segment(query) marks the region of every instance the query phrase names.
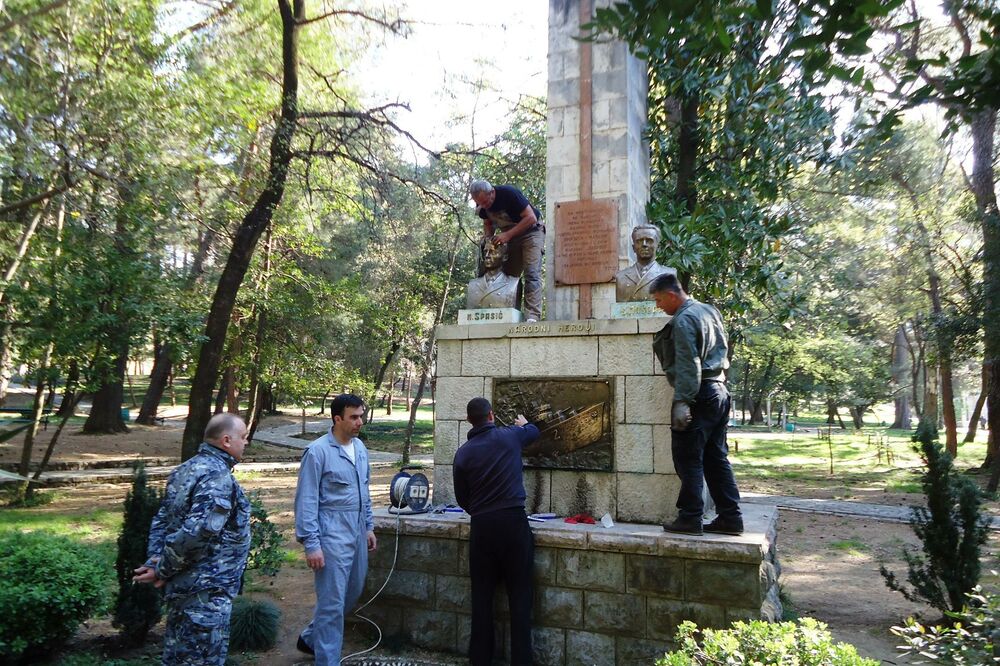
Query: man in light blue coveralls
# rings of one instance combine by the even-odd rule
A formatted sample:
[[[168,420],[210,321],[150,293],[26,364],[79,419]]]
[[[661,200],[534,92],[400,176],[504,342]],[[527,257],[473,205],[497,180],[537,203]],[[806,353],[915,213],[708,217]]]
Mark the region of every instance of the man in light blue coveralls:
[[[297,646],[300,651],[314,655],[317,666],[332,666],[340,663],[345,615],[356,603],[363,589],[368,566],[368,552],[376,548],[369,488],[370,472],[367,449],[358,437],[365,409],[363,400],[356,395],[340,394],[331,403],[333,426],[329,432],[309,445],[302,457],[295,501],[295,528],[297,540],[304,545],[306,560],[315,577],[316,604],[313,619],[300,635]]]

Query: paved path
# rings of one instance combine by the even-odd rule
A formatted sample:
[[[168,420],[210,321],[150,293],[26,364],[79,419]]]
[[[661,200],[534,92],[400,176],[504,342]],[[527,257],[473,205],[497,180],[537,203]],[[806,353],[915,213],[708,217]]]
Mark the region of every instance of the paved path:
[[[303,439],[294,435],[301,435],[303,429],[301,423],[297,423],[259,431],[253,436],[255,441],[302,451],[311,443],[312,439]],[[369,450],[369,461],[374,464],[398,464],[402,458],[399,454]],[[329,428],[330,419],[306,419],[305,432],[310,433],[323,432]],[[411,456],[411,464],[420,464],[433,465],[433,455]],[[245,467],[241,464],[240,469]]]
[[[912,508],[825,499],[811,499],[788,496],[778,496],[741,492],[742,502],[746,503],[776,506],[781,509],[811,513],[855,517],[865,517],[887,522],[908,523],[912,514]],[[1000,517],[993,516],[990,520],[990,528],[1000,531]]]

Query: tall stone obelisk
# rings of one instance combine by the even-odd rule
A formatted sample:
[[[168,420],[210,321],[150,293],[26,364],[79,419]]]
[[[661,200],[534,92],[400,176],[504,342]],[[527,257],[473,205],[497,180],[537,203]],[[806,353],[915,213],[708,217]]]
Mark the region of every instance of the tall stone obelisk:
[[[631,54],[622,42],[591,43],[578,41],[582,26],[591,20],[594,3],[608,5],[609,0],[549,0],[548,107],[546,178],[546,214],[548,233],[546,241],[546,318],[550,320],[607,319],[615,299],[614,272],[633,263],[630,234],[633,227],[646,221],[645,207],[649,197],[649,149],[642,136],[646,125],[648,82],[645,63]]]

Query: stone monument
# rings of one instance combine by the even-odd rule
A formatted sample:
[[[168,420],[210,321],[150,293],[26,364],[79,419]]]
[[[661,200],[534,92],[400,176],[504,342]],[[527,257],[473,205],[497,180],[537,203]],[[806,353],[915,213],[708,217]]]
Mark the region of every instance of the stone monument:
[[[632,246],[636,256],[636,262],[626,268],[620,270],[615,274],[616,294],[616,302],[612,307],[611,318],[659,317],[663,314],[656,306],[648,292],[652,283],[658,276],[668,273],[676,274],[676,270],[659,264],[655,258],[660,239],[660,231],[656,226],[643,224],[635,227],[632,231]]]
[[[660,524],[673,515],[679,482],[671,460],[670,406],[673,393],[652,352],[652,337],[666,323],[664,318],[609,318],[618,299],[615,278],[643,259],[647,251],[633,259],[633,229],[644,225],[649,189],[648,149],[643,143],[647,89],[645,66],[618,41],[583,42],[575,39],[594,14],[591,0],[549,0],[549,61],[546,218],[553,222],[546,254],[546,321],[526,323],[446,326],[437,328],[433,504],[454,503],[452,468],[455,451],[467,440],[466,404],[471,397],[486,396],[500,416],[529,408],[547,437],[525,455],[526,508],[531,513],[610,515],[615,526],[567,524],[560,519],[532,523],[535,539],[534,661],[538,664],[649,663],[669,648],[677,626],[689,618],[702,627],[724,627],[736,619],[780,618],[775,541],[777,508],[752,505],[743,507],[746,532],[741,536],[664,534]],[[373,554],[367,579],[370,593],[378,589],[392,565],[396,569],[371,611],[386,633],[401,633],[425,648],[465,652],[469,637],[468,516],[453,513],[398,517],[376,511],[376,529],[383,543],[390,543],[401,520],[399,549],[381,548]]]

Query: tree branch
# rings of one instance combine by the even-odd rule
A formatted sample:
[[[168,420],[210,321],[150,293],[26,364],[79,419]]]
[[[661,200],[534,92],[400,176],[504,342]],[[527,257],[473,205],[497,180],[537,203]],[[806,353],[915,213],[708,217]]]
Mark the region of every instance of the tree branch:
[[[67,4],[70,0],[53,0],[53,1],[36,9],[14,17],[0,24],[0,35],[14,27],[24,23],[34,17],[46,14]]]
[[[334,16],[341,16],[345,15],[357,17],[377,24],[395,34],[400,34],[407,24],[400,18],[390,22],[385,19],[373,16],[361,11],[353,10],[332,10],[314,17],[303,19],[297,22],[301,26],[324,20]]]

